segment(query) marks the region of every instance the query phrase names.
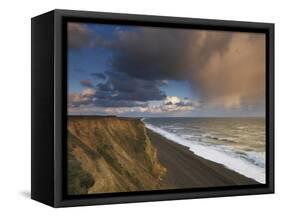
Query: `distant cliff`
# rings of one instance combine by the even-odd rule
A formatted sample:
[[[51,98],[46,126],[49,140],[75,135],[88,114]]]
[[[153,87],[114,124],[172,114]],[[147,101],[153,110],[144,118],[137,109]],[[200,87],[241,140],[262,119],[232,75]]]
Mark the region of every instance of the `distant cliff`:
[[[94,116],[71,116],[68,120],[68,188],[69,194],[79,194],[105,192],[121,192],[132,191],[153,190],[165,188],[162,178],[165,174],[166,170],[157,160],[156,150],[151,143],[144,126],[143,122],[138,119],[128,118],[122,118],[111,116],[106,117]]]

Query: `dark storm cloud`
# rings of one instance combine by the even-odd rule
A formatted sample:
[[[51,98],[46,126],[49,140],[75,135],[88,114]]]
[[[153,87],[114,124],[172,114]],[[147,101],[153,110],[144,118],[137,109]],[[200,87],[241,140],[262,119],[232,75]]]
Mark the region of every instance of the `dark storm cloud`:
[[[96,86],[94,96],[89,102],[102,107],[125,107],[144,106],[147,101],[166,99],[166,94],[159,88],[169,80],[187,80],[191,87],[200,96],[200,101],[213,106],[222,106],[228,108],[248,106],[264,105],[265,93],[265,85],[264,81],[265,71],[265,38],[263,34],[219,31],[192,30],[142,27],[134,31],[116,31],[116,37],[109,43],[96,36],[95,41],[89,41],[87,34],[84,27],[74,25],[71,30],[75,33],[70,42],[72,47],[90,46],[97,43],[110,51],[112,55],[110,65],[111,69],[104,74],[92,73],[94,77],[105,80]],[[166,102],[165,110],[183,109],[195,106],[185,98],[186,102]],[[76,38],[75,34],[82,36]],[[87,103],[87,99],[82,102]]]
[[[87,80],[81,80],[80,83],[83,87],[89,87],[89,88],[93,87],[93,85],[91,81],[86,79]]]
[[[264,34],[215,31],[194,30],[153,28],[144,27],[137,30],[128,32],[120,31],[116,40],[112,43],[111,48],[113,52],[112,65],[112,70],[120,72],[127,75],[132,78],[152,81],[169,80],[188,80],[190,85],[196,90],[204,101],[211,105],[217,106],[221,105],[227,107],[239,107],[243,104],[259,105],[262,100],[264,104],[265,84],[264,85],[265,66],[265,39]]]
[[[90,80],[81,80],[80,83],[84,88],[80,94],[76,93],[69,94],[69,102],[72,107],[78,107],[82,105],[89,105],[101,107],[140,107],[144,107],[148,105],[147,101],[156,100],[162,100],[166,98],[166,94],[160,90],[160,87],[165,84],[161,81],[145,80],[130,77],[123,73],[111,72],[107,73],[108,80],[102,83],[97,84],[94,88]]]
[[[120,108],[125,107],[145,107],[149,104],[145,102],[138,102],[127,100],[119,100],[101,99],[96,99],[94,103],[95,106],[106,107],[116,107]]]
[[[98,79],[105,80],[106,78],[106,76],[102,73],[91,73],[91,77],[92,75],[93,77]]]
[[[152,79],[156,80],[167,79],[177,80],[182,79],[186,79],[193,75],[211,55],[213,51],[223,53],[232,37],[231,33],[218,34],[212,33],[208,33],[208,43],[203,44],[204,36],[203,31],[156,28],[142,28],[137,31],[127,32],[120,32],[116,41],[112,45],[114,55],[113,58],[112,65],[113,69],[127,74],[133,77],[145,79]]]
[[[108,79],[106,82],[98,84],[96,87],[95,97],[99,103],[100,106],[109,107],[109,104],[111,104],[117,107],[119,102],[119,107],[129,107],[143,105],[143,103],[152,100],[161,100],[166,97],[165,93],[158,88],[163,84],[157,81],[151,80],[151,81],[134,78],[130,77],[124,73],[112,72],[108,72],[107,77],[108,75]],[[106,101],[111,102],[106,104]]]
[[[159,100],[165,98],[165,94],[159,89],[162,84],[162,83],[156,80],[145,80],[129,76],[123,73],[121,73],[110,71],[112,72],[108,72],[109,80],[108,78],[107,85],[110,89],[111,88],[113,93],[118,93],[117,99],[132,100],[138,101]]]
[[[104,83],[99,83],[97,86],[98,90],[102,93],[103,92],[112,92],[114,89],[112,84],[110,84],[112,83],[108,81]]]

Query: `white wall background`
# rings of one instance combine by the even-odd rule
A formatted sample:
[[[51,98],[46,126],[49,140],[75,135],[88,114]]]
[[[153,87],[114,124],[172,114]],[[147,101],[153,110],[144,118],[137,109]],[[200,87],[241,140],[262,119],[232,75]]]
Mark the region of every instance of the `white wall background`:
[[[274,0],[253,1],[239,0],[226,1],[220,0],[205,1],[201,0],[174,0],[170,1],[158,0],[74,0],[47,0],[43,1],[29,0],[18,1],[12,0],[6,1],[2,0],[0,4],[1,11],[0,16],[0,57],[0,136],[0,216],[18,216],[22,215],[35,216],[117,216],[180,216],[237,216],[268,216],[280,212],[280,202],[281,196],[279,183],[281,178],[279,173],[281,161],[280,151],[281,131],[281,120],[280,113],[276,112],[276,194],[272,195],[247,196],[205,199],[188,200],[161,202],[129,204],[57,209],[53,209],[29,199],[30,185],[30,18],[55,8],[97,11],[118,12],[157,15],[163,15],[202,18],[267,22],[274,22],[276,30],[275,54],[276,68],[276,111],[281,110],[281,103],[279,95],[281,91],[281,77],[279,73],[280,67],[280,55],[281,49],[280,44],[281,30],[280,1]]]

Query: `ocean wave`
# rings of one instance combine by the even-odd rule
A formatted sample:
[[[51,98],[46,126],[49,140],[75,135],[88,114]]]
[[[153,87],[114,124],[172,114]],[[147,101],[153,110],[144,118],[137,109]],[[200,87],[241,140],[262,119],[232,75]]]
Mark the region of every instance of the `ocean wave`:
[[[263,154],[255,152],[237,152],[234,150],[230,149],[225,146],[219,145],[218,146],[212,145],[207,146],[195,141],[190,141],[180,136],[160,128],[148,123],[145,123],[146,127],[154,132],[159,134],[167,139],[175,142],[179,144],[188,147],[195,154],[204,158],[223,165],[228,168],[248,177],[253,179],[261,183],[265,183],[265,174]]]
[[[244,158],[257,166],[264,168],[265,168],[265,152],[258,152],[252,151],[248,151],[244,153],[239,153],[242,158]]]
[[[233,138],[229,137],[220,137],[209,134],[204,134],[203,137],[210,139],[216,140],[219,141],[234,143],[237,143],[237,140]]]
[[[249,127],[245,126],[239,126],[237,128],[236,126],[236,130],[239,132],[240,131],[249,131],[250,130]]]
[[[170,126],[164,126],[161,128],[164,128],[170,130],[182,130],[186,128],[182,127]]]

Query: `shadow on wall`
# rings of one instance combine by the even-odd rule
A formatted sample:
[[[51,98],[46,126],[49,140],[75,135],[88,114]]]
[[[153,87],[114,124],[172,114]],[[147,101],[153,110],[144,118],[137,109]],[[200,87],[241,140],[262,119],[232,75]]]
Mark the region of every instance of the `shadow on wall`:
[[[31,198],[31,193],[29,191],[25,190],[26,191],[22,191],[18,193],[23,197],[27,198]]]

